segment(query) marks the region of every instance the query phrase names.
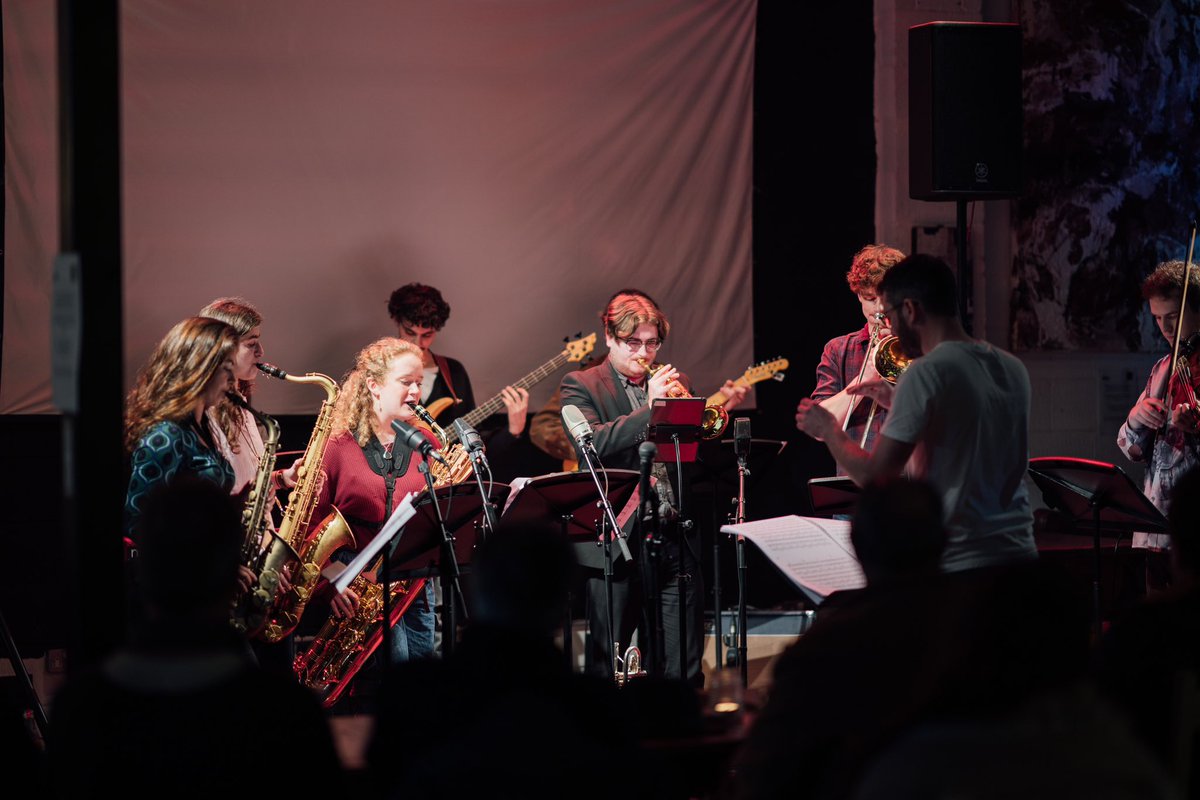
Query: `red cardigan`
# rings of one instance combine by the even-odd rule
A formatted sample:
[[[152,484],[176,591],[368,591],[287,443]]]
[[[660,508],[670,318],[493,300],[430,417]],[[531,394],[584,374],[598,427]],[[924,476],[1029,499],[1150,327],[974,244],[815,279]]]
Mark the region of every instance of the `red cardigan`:
[[[355,536],[355,551],[360,550],[374,538],[384,521],[386,491],[384,478],[373,470],[364,451],[349,432],[342,432],[328,441],[322,465],[325,477],[312,518],[313,527],[320,524],[335,505],[345,518]],[[406,472],[397,475],[392,500],[393,511],[408,492],[426,489],[425,477],[419,472],[420,455],[415,453],[410,457]],[[436,447],[438,443],[431,432],[421,429]]]

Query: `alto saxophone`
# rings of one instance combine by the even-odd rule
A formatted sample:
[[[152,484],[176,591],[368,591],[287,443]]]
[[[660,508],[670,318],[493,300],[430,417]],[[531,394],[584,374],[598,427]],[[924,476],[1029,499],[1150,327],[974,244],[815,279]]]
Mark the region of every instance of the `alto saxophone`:
[[[383,585],[367,580],[361,573],[348,586],[360,597],[358,609],[352,617],[327,620],[305,651],[298,654],[292,665],[299,682],[316,692],[326,709],[335,703],[383,639]],[[455,443],[441,451],[450,466],[433,475],[435,488],[462,483],[472,475],[470,457],[461,444]],[[389,587],[389,625],[394,625],[420,595],[426,578],[390,582]]]
[[[270,581],[277,587],[280,573],[290,565],[294,565],[289,574],[291,588],[285,592],[274,591],[274,598],[259,636],[269,642],[278,642],[295,629],[323,568],[334,551],[344,546],[355,547],[354,536],[337,508],[307,537],[309,522],[317,501],[317,485],[325,449],[330,434],[334,408],[339,390],[337,384],[327,376],[316,372],[296,377],[268,364],[257,364],[258,368],[270,376],[298,383],[316,384],[327,392],[313,431],[302,456],[303,461],[294,487],[289,495],[281,523],[265,556],[261,580]]]
[[[274,418],[253,408],[238,394],[231,392],[226,394],[234,404],[250,413],[267,430],[263,450],[241,514],[244,534],[240,563],[255,573],[256,582],[236,599],[231,610],[231,623],[236,630],[251,636],[262,626],[268,608],[272,602],[277,581],[264,583],[261,577],[263,545],[270,520],[270,514],[273,504],[272,478],[280,437],[280,427]]]

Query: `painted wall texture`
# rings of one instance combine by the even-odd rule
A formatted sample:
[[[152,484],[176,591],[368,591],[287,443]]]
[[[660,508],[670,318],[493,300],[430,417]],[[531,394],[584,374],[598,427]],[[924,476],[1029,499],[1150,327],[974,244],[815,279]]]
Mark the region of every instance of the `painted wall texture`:
[[[1200,2],[1193,0],[1119,3],[1071,0],[1022,0],[1026,193],[1016,202],[1012,343],[1015,350],[1058,350],[1147,351],[1164,347],[1140,297],[1140,281],[1159,261],[1186,257],[1192,222],[1200,209],[1200,133],[1196,118],[1200,105]]]

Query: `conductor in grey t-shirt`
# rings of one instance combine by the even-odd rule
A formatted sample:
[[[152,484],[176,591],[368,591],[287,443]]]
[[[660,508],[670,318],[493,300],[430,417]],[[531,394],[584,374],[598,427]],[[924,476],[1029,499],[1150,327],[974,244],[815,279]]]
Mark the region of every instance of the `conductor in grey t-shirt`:
[[[913,359],[894,386],[881,379],[862,383],[855,390],[890,410],[874,450],[868,453],[842,431],[832,415],[808,398],[801,401],[795,415],[798,429],[827,445],[835,460],[857,485],[864,486],[903,474],[930,482],[942,496],[948,539],[941,566],[947,572],[1026,561],[1037,557],[1032,530],[1032,512],[1023,480],[1028,466],[1028,420],[1030,405],[1030,381],[1024,365],[1011,354],[969,336],[960,322],[955,279],[948,265],[939,258],[919,254],[908,257],[888,271],[877,288],[888,320],[904,354]]]

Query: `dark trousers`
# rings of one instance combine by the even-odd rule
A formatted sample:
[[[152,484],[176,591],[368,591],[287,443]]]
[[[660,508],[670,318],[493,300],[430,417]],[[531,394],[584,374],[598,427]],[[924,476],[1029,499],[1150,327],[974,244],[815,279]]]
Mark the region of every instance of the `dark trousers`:
[[[648,548],[642,547],[635,551],[635,566],[623,560],[615,564],[612,584],[614,629],[618,636],[611,641],[607,618],[607,602],[603,570],[585,569],[587,609],[590,633],[589,671],[596,675],[609,677],[609,658],[612,641],[620,642],[619,654],[623,657],[636,628],[641,652],[646,659],[665,657],[665,677],[678,679],[681,675],[680,620],[680,602],[679,587],[683,586],[686,605],[686,646],[687,682],[697,688],[703,685],[701,662],[703,646],[703,580],[698,555],[697,537],[693,535],[686,544],[682,560],[678,542],[667,542],[662,548],[656,570]],[[654,609],[647,601],[653,594],[662,607],[663,654],[655,652]],[[646,592],[647,587],[654,587],[657,592]],[[652,672],[652,664],[647,663],[646,669]]]

